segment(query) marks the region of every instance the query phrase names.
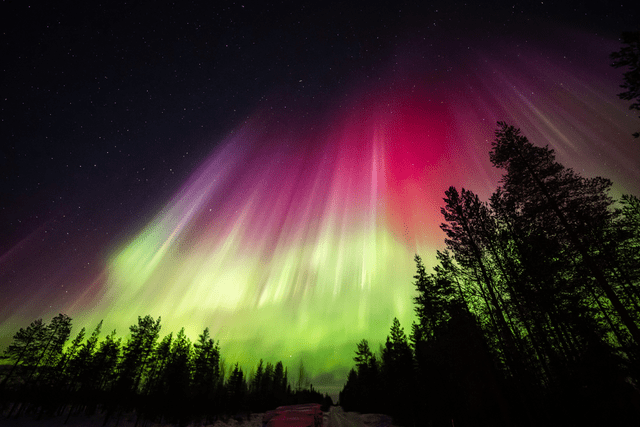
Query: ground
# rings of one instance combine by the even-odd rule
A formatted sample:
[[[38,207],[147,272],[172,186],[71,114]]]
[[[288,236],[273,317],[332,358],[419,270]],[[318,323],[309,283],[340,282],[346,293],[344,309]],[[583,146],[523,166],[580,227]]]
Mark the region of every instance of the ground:
[[[323,413],[323,427],[393,427],[391,418],[381,414],[361,414],[353,412],[344,412],[340,406],[332,406],[329,411]],[[0,424],[4,427],[103,427],[104,416],[95,416],[88,418],[81,415],[71,417],[65,425],[65,416],[56,417],[37,420],[28,416],[12,419],[0,418]],[[192,423],[185,427],[262,427],[262,413],[257,413],[238,419],[232,418],[226,421],[219,420],[212,424]],[[118,427],[134,427],[136,423],[136,415],[123,415],[118,423]],[[155,423],[147,422],[144,427],[168,427],[174,425],[169,423]],[[106,427],[114,427],[117,419],[113,418]]]

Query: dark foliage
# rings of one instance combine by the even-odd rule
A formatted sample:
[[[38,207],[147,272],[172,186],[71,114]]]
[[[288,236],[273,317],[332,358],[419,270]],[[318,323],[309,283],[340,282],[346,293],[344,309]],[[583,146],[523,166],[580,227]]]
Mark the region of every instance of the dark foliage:
[[[138,318],[138,323],[130,327],[130,335],[124,344],[114,331],[100,341],[102,321],[86,340],[84,327],[70,343],[71,319],[65,315],[58,315],[48,325],[39,319],[17,332],[11,345],[5,350],[3,358],[12,364],[1,373],[0,390],[0,404],[6,417],[18,417],[25,414],[44,416],[65,414],[67,418],[80,414],[91,415],[99,411],[104,415],[105,425],[110,422],[118,423],[123,413],[134,413],[143,424],[147,421],[166,421],[184,425],[192,421],[212,422],[215,418],[271,409],[281,405],[304,403],[321,403],[326,409],[333,404],[331,398],[314,390],[312,385],[293,392],[288,380],[287,370],[281,362],[274,364],[260,362],[255,376],[248,378],[237,363],[225,380],[219,345],[210,336],[207,327],[193,345],[182,329],[176,335],[170,333],[159,340],[161,323],[148,316]]]
[[[624,45],[620,50],[611,54],[611,58],[613,61],[612,66],[616,68],[627,67],[627,71],[623,75],[624,82],[620,87],[626,90],[617,96],[621,99],[633,102],[628,109],[636,110],[640,110],[640,31],[623,32],[621,38]],[[637,138],[640,137],[640,132],[636,132],[632,135]]]
[[[381,363],[373,369],[368,361],[376,359],[365,340],[358,344],[353,368],[339,399],[344,408],[361,411],[383,408],[401,424],[442,426],[459,425],[503,425],[562,426],[607,425],[632,426],[640,417],[640,393],[636,385],[640,375],[638,363],[640,307],[640,203],[635,196],[623,196],[618,210],[608,193],[611,183],[604,178],[584,178],[555,161],[555,153],[547,147],[534,146],[516,128],[500,122],[490,156],[493,165],[505,171],[499,187],[486,204],[468,190],[451,187],[445,193],[442,230],[446,232],[446,251],[437,253],[438,264],[430,275],[416,254],[415,309],[418,320],[412,327],[410,354],[414,363],[397,364],[396,348],[406,351],[400,327],[396,319],[382,351]]]

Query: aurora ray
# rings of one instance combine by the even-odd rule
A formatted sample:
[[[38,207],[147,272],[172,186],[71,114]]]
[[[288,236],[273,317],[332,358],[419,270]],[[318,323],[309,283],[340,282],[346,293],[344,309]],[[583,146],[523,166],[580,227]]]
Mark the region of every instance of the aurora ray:
[[[438,227],[444,190],[450,185],[472,189],[484,199],[494,190],[500,174],[489,167],[488,150],[496,120],[515,122],[532,141],[551,144],[560,161],[588,176],[602,175],[613,179],[616,193],[637,192],[640,170],[630,135],[638,122],[615,96],[619,76],[608,69],[607,56],[617,44],[575,32],[572,63],[554,47],[533,47],[525,51],[512,46],[482,50],[432,77],[408,61],[404,72],[370,83],[359,83],[348,101],[342,101],[315,121],[323,126],[312,129],[301,113],[258,111],[222,140],[211,142],[215,148],[167,202],[163,201],[151,220],[115,241],[104,238],[78,244],[80,252],[50,243],[64,239],[65,228],[45,236],[51,224],[67,221],[54,216],[4,253],[0,259],[2,279],[12,287],[0,312],[2,337],[34,319],[66,312],[80,325],[91,327],[104,317],[106,330],[115,328],[122,336],[139,315],[162,316],[163,334],[185,327],[192,339],[208,325],[228,361],[254,367],[258,359],[284,362],[293,370],[301,358],[314,376],[336,371],[336,381],[342,381],[351,361],[355,343],[364,338],[376,343],[384,339],[394,316],[409,330],[413,315],[413,256],[417,251],[427,263],[444,239]],[[579,58],[586,57],[602,66],[587,67]],[[68,286],[70,293],[59,296],[60,286]]]

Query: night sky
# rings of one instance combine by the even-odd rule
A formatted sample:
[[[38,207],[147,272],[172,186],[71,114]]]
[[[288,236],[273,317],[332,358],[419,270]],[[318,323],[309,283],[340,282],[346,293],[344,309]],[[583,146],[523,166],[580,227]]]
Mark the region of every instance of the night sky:
[[[410,3],[292,2],[255,6],[238,2],[179,2],[169,6],[141,1],[120,5],[64,1],[47,3],[3,2],[0,222],[0,345],[3,349],[17,330],[40,316],[47,321],[60,312],[71,315],[75,326],[91,329],[104,317],[104,331],[116,330],[123,338],[139,315],[162,316],[163,334],[184,328],[193,340],[208,325],[229,364],[239,361],[248,370],[261,358],[274,363],[281,359],[293,372],[302,358],[317,389],[334,393],[345,382],[357,341],[383,342],[395,316],[410,331],[415,252],[432,266],[435,250],[444,247],[439,208],[449,185],[471,189],[486,200],[498,184],[501,173],[490,166],[488,153],[498,119],[520,127],[533,143],[554,147],[561,162],[586,176],[604,176],[614,181],[613,195],[640,194],[640,143],[630,135],[640,129],[637,114],[618,98],[623,70],[610,68],[609,54],[619,49],[621,31],[638,29],[638,7],[634,1],[573,3],[564,1],[465,3],[448,1],[419,6]]]

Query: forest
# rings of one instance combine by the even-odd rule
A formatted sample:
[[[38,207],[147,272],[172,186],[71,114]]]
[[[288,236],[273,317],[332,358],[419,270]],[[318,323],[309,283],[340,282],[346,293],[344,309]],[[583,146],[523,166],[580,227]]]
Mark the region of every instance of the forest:
[[[125,342],[114,331],[100,340],[102,321],[88,337],[84,328],[70,341],[72,318],[61,313],[47,324],[39,319],[17,332],[2,356],[13,363],[5,366],[0,383],[0,396],[3,414],[8,418],[27,415],[38,418],[56,416],[104,416],[104,424],[113,423],[118,424],[122,416],[135,413],[137,421],[143,424],[147,421],[185,424],[194,421],[210,424],[216,420],[237,417],[253,412],[263,412],[281,405],[314,402],[328,406],[332,404],[331,398],[316,391],[308,382],[302,362],[293,381],[282,363],[260,362],[253,373],[248,376],[238,364],[227,366],[221,354],[219,343],[213,340],[207,327],[193,344],[182,329],[177,334],[169,333],[160,340],[161,320],[148,316],[138,318],[138,323],[130,327],[130,335]]]
[[[640,308],[640,199],[628,194],[615,201],[608,193],[613,183],[603,178],[586,178],[557,162],[552,148],[535,146],[515,127],[499,121],[490,155],[491,164],[505,172],[497,189],[486,203],[471,191],[451,187],[445,192],[442,229],[446,234],[446,249],[437,253],[437,264],[429,274],[417,254],[414,307],[417,318],[408,334],[395,318],[385,342],[376,353],[365,339],[356,345],[354,363],[339,399],[345,410],[388,413],[401,425],[458,426],[476,425],[567,426],[602,425],[633,426],[640,418],[640,392],[637,385],[640,374],[640,331],[638,327]]]

